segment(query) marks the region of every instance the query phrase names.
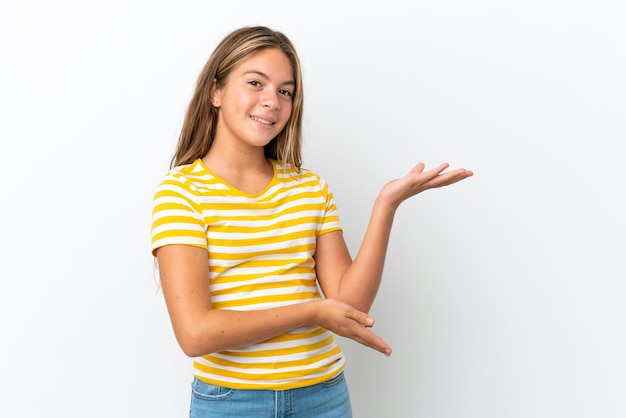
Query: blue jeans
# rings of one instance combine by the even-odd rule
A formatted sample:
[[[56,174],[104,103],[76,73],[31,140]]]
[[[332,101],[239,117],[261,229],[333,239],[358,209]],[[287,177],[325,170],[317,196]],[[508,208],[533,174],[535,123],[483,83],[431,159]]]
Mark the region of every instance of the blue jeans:
[[[349,393],[343,372],[335,377],[325,382],[302,388],[275,391],[271,390],[248,390],[232,389],[205,383],[196,378],[193,379],[190,412],[190,418],[329,418],[351,418],[352,414]]]

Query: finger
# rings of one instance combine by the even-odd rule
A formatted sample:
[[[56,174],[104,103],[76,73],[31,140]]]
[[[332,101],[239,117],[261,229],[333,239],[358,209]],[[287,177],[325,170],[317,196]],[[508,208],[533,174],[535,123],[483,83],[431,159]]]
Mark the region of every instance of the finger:
[[[423,174],[427,179],[431,180],[436,178],[441,175],[443,171],[449,167],[449,163],[443,163],[438,166],[423,173]]]
[[[429,169],[429,173],[441,173],[450,166],[449,165],[448,163],[441,163],[440,165],[430,170]]]
[[[450,184],[455,183],[459,181],[472,176],[473,172],[463,169],[458,169],[454,171],[446,174],[450,175],[449,176],[446,180],[447,180],[449,185]]]
[[[425,167],[426,166],[422,163],[419,163],[411,169],[410,172],[414,174],[417,173],[417,174],[422,173]]]
[[[379,337],[375,334],[368,330],[368,334],[363,336],[355,336],[354,340],[387,356],[390,356],[392,351],[391,347],[387,344]]]
[[[450,172],[441,174],[429,181],[429,187],[433,188],[440,187],[452,184],[464,179],[473,175],[472,172],[461,168]]]
[[[348,318],[349,318],[356,321],[357,322],[361,325],[367,327],[372,327],[374,324],[374,318],[367,314],[362,312],[356,310],[349,313]]]

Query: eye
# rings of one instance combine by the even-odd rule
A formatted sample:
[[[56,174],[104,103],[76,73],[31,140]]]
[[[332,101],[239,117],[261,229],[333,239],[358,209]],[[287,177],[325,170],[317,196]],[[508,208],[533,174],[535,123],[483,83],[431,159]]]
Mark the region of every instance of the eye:
[[[282,89],[280,91],[279,89],[279,93],[286,96],[287,97],[292,97],[292,95],[293,95],[291,91]]]
[[[261,83],[255,80],[253,80],[249,82],[249,84],[256,87],[260,87],[261,85]]]

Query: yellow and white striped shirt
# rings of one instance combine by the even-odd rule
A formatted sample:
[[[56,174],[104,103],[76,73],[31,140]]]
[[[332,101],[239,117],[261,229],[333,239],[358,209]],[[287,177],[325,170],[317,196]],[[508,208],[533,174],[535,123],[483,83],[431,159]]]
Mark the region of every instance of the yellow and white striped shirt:
[[[278,307],[320,299],[313,256],[315,252],[317,235],[341,229],[333,196],[324,180],[308,170],[296,171],[273,160],[274,176],[269,185],[260,193],[252,195],[238,191],[214,174],[198,159],[194,163],[173,168],[159,185],[154,197],[152,235],[152,251],[167,244],[181,244],[201,247],[207,250],[212,308],[248,311]],[[300,328],[286,334],[244,348],[209,354],[194,358],[194,375],[205,382],[227,387],[246,389],[288,389],[307,386],[328,380],[342,371],[346,360],[331,331],[315,326]]]

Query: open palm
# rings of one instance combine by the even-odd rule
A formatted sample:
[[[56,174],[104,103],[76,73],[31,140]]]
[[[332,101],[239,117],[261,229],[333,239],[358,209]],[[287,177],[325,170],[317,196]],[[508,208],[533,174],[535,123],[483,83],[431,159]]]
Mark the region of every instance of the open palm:
[[[461,168],[452,171],[444,172],[449,166],[449,163],[444,163],[433,169],[424,172],[425,166],[423,163],[419,163],[413,167],[407,175],[401,178],[390,181],[383,188],[381,192],[381,197],[397,207],[403,201],[419,193],[429,189],[444,187],[458,182],[473,175],[471,171]]]

